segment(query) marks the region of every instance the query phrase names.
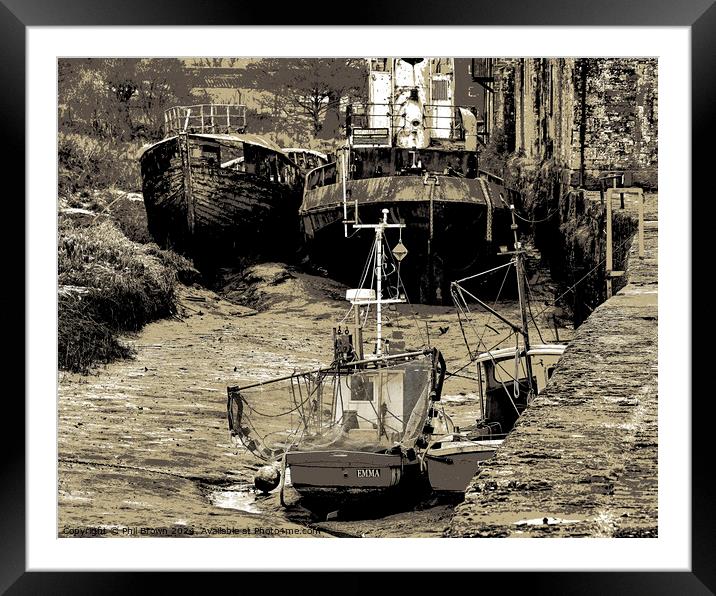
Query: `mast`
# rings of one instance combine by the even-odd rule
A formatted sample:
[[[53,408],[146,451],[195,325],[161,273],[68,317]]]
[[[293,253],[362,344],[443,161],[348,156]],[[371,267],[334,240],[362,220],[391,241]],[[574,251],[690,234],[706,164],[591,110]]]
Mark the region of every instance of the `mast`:
[[[382,352],[382,261],[383,256],[382,251],[382,226],[378,225],[375,230],[376,261],[375,264],[376,288],[377,297],[376,312],[376,355],[380,356]],[[387,221],[387,209],[383,209],[383,222]]]
[[[358,229],[369,228],[375,230],[375,238],[374,242],[376,256],[375,261],[374,274],[376,281],[376,299],[366,299],[355,294],[354,298],[351,302],[357,310],[362,305],[376,304],[376,356],[381,357],[383,353],[382,326],[382,305],[400,303],[405,301],[399,297],[392,299],[383,299],[382,292],[383,270],[382,272],[383,249],[382,245],[384,230],[388,228],[404,228],[406,224],[391,224],[387,222],[388,209],[382,209],[382,220],[375,224],[360,224],[354,223],[353,228]]]
[[[528,402],[534,394],[533,379],[531,359],[528,354],[530,349],[529,334],[526,306],[525,277],[523,260],[524,256],[524,250],[521,243],[518,238],[517,230],[518,228],[515,217],[515,208],[512,202],[509,204],[512,221],[511,227],[514,236],[515,258],[515,266],[517,279],[518,297],[520,306],[521,322],[525,354],[525,366],[527,375],[528,391]]]

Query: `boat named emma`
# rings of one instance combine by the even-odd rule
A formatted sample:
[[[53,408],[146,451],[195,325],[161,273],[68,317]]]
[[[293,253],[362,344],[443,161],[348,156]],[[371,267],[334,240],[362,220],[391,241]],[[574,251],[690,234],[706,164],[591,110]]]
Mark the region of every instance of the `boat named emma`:
[[[377,224],[353,224],[373,234],[373,244],[365,269],[366,275],[360,288],[347,291],[346,298],[352,305],[344,320],[333,332],[333,358],[331,363],[320,368],[250,385],[228,387],[228,420],[231,434],[238,444],[268,464],[255,479],[257,488],[269,491],[280,485],[282,502],[284,482],[289,472],[292,486],[301,496],[303,505],[315,510],[332,511],[341,507],[383,500],[424,483],[419,454],[435,427],[427,421],[436,419],[445,371],[444,359],[436,348],[423,348],[397,351],[383,332],[383,310],[406,301],[393,256],[385,237],[385,230],[403,228],[405,224],[389,223],[386,208]],[[375,323],[368,349],[364,350],[364,334],[371,332],[364,324],[369,319]]]
[[[439,303],[449,300],[449,283],[478,264],[486,264],[494,254],[494,246],[505,243],[507,204],[513,194],[501,179],[478,169],[478,155],[484,124],[477,105],[457,105],[455,97],[471,100],[467,87],[477,85],[464,68],[463,77],[456,76],[455,59],[449,58],[369,58],[368,102],[348,104],[346,114],[347,145],[336,161],[316,168],[307,174],[300,215],[311,259],[326,268],[334,278],[351,283],[346,277],[346,260],[353,254],[361,254],[371,241],[370,235],[357,234],[340,252],[335,249],[351,222],[375,221],[383,208],[388,208],[392,219],[407,224],[404,240],[412,254],[401,273],[410,297],[424,303]],[[363,244],[362,250],[351,247],[351,243]]]
[[[296,215],[301,198],[303,171],[282,149],[265,139],[246,133],[246,106],[210,104],[174,107],[165,112],[165,138],[143,150],[140,158],[143,194],[147,213],[149,231],[157,243],[193,257],[200,267],[216,265],[233,257],[266,254],[281,256],[283,251],[292,250],[299,239]],[[269,220],[273,235],[261,234]]]
[[[401,241],[391,250],[385,239],[385,230],[397,229],[402,236],[404,224],[388,222],[388,210],[384,208],[378,224],[352,224],[352,228],[373,231],[373,244],[360,288],[346,291],[352,308],[333,333],[333,361],[327,366],[266,381],[226,388],[229,430],[236,443],[268,464],[257,473],[255,487],[267,493],[281,485],[281,501],[287,476],[307,507],[324,512],[398,495],[407,503],[431,490],[437,493],[463,493],[483,462],[492,457],[536,395],[544,389],[565,348],[562,343],[531,345],[530,341],[523,244],[519,243],[513,214],[514,251],[500,251],[511,260],[495,268],[452,282],[451,289],[471,361],[476,365],[480,415],[472,425],[457,429],[440,402],[447,368],[438,349],[434,348],[395,351],[383,331],[382,309],[406,302],[397,262]],[[503,288],[512,270],[515,274],[521,321],[512,322],[471,292],[469,282],[504,271]],[[480,306],[508,328],[503,341],[515,337],[514,348],[485,347],[483,326],[472,320],[470,302]],[[364,353],[365,324],[373,309],[375,325],[372,353]]]

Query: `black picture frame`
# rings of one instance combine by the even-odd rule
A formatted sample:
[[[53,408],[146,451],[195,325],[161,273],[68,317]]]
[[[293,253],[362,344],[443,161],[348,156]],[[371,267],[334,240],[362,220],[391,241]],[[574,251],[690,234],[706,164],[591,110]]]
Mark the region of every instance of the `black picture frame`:
[[[712,167],[713,111],[716,101],[713,72],[716,53],[716,8],[712,0],[650,1],[602,0],[598,1],[552,0],[530,3],[517,0],[482,2],[455,0],[436,2],[389,3],[365,0],[345,11],[334,5],[309,11],[303,3],[283,6],[227,0],[127,0],[120,2],[98,3],[91,0],[0,0],[0,41],[3,59],[2,115],[5,146],[14,148],[4,157],[6,173],[25,171],[25,48],[26,28],[32,26],[251,25],[360,25],[607,26],[679,26],[691,28],[692,90],[692,124],[692,196],[711,196],[707,178]],[[559,572],[511,574],[508,584],[503,574],[489,573],[466,577],[475,590],[515,589],[515,581],[531,592],[603,594],[608,592],[658,594],[707,594],[716,592],[716,553],[715,494],[709,472],[708,434],[710,394],[691,401],[692,425],[692,563],[690,572]],[[173,574],[141,574],[121,572],[84,574],[25,572],[25,423],[25,408],[15,392],[7,392],[3,410],[4,419],[13,421],[18,433],[3,433],[0,517],[3,521],[0,589],[10,594],[116,593],[145,588],[158,581],[164,592],[178,586],[188,589],[194,581],[213,590],[222,573],[191,579]],[[24,228],[24,201],[13,201],[15,212],[6,211],[6,220],[19,230]],[[6,174],[7,185],[16,184],[12,197],[24,196],[24,177]],[[18,320],[17,311],[24,302],[24,291],[18,282],[14,291],[12,318]],[[341,590],[372,585],[368,577],[361,577],[360,582],[340,580]],[[464,574],[435,584],[434,589],[462,584]],[[15,260],[16,279],[24,278],[24,261]],[[15,349],[16,358],[22,358],[23,350]],[[323,585],[334,587],[332,578]],[[685,377],[691,378],[691,371],[683,371]],[[48,395],[48,408],[54,403]],[[48,131],[50,140],[56,131]]]

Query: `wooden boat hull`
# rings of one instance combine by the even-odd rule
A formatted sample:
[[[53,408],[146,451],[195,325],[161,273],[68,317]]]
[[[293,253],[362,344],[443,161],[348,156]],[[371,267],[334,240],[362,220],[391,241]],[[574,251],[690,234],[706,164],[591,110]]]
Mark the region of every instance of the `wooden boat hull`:
[[[160,246],[173,249],[192,257],[201,264],[224,263],[238,256],[266,255],[272,256],[294,251],[300,238],[296,215],[300,200],[300,173],[295,165],[279,153],[274,156],[291,176],[291,180],[276,182],[269,177],[220,166],[221,156],[215,162],[198,156],[197,147],[207,143],[207,135],[194,135],[188,134],[168,138],[147,149],[141,157],[142,184],[150,234]],[[231,143],[230,136],[220,138],[223,143]],[[268,154],[271,150],[261,147]]]
[[[500,192],[506,193],[503,187],[493,181],[440,176],[436,187],[426,186],[419,176],[389,176],[389,177],[350,181],[351,197],[358,201],[359,220],[375,221],[386,207],[389,211],[389,220],[405,223],[407,227],[402,232],[402,241],[408,252],[400,267],[400,273],[408,296],[421,303],[441,303],[450,301],[449,283],[467,274],[476,267],[495,262],[498,244],[511,245],[508,211],[499,199]],[[359,281],[345,273],[361,270],[366,252],[374,238],[367,231],[356,234],[349,230],[350,239],[345,238],[343,221],[342,184],[333,184],[306,191],[300,213],[302,226],[311,260],[326,269],[332,277],[349,284]],[[349,206],[349,219],[353,214],[353,208]]]

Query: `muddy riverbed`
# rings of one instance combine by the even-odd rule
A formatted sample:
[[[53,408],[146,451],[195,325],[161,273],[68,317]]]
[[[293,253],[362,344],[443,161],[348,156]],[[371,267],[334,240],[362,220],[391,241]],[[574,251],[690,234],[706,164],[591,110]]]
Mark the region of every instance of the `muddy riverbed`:
[[[136,348],[136,357],[97,369],[89,375],[59,374],[58,437],[59,468],[58,536],[411,536],[442,536],[455,503],[427,500],[406,512],[386,512],[380,519],[359,521],[317,520],[301,507],[295,491],[287,490],[288,508],[282,508],[276,491],[266,497],[253,492],[253,475],[260,462],[231,443],[226,420],[226,386],[256,381],[328,363],[332,355],[331,330],[346,314],[345,287],[326,279],[297,272],[277,263],[258,267],[255,292],[261,311],[234,303],[206,289],[181,287],[178,316],[151,324],[136,336],[125,339]],[[454,307],[401,305],[400,312],[389,312],[387,328],[401,330],[408,346],[422,346],[428,330],[431,344],[443,350],[449,371],[456,371],[467,363],[467,353]],[[479,413],[474,381],[466,377],[475,372],[469,367],[446,380],[443,391],[445,410],[458,425],[472,422]],[[539,320],[546,341],[554,340],[551,318]],[[493,317],[485,339],[497,342],[501,336]],[[516,304],[504,302],[498,309],[516,321]],[[560,338],[567,341],[574,331],[561,327]],[[486,314],[475,319],[481,324],[489,321]]]

